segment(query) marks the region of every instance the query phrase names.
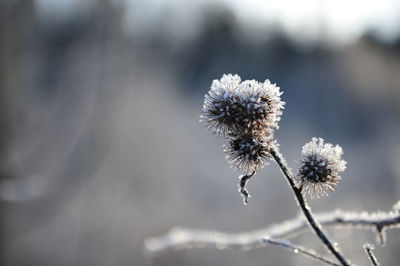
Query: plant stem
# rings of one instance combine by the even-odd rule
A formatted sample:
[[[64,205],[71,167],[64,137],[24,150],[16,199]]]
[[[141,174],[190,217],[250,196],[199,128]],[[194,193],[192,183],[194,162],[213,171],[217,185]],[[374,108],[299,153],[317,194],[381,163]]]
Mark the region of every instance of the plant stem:
[[[372,250],[374,249],[374,246],[368,243],[365,243],[363,247],[371,263],[371,265],[375,266],[379,266],[380,265],[377,259]]]
[[[271,149],[270,153],[282,171],[293,191],[300,206],[310,225],[321,240],[338,260],[342,264],[347,266],[350,265],[335,245],[331,241],[328,237],[326,233],[323,232],[321,227],[318,222],[314,219],[310,208],[307,204],[302,194],[301,188],[297,188],[295,184],[287,166],[281,154],[273,149]]]

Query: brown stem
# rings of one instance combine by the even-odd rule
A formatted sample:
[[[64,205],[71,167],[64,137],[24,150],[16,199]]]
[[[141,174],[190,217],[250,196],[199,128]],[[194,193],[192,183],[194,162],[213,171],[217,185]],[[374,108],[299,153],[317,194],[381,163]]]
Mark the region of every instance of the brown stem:
[[[317,221],[316,221],[312,215],[310,207],[307,204],[301,192],[301,188],[297,188],[295,184],[287,166],[281,154],[273,149],[271,149],[270,153],[281,169],[289,184],[293,191],[300,206],[310,225],[321,240],[338,260],[342,264],[347,266],[351,264],[344,258],[344,257],[339,250],[331,241],[327,236],[327,234],[323,232],[321,227]]]

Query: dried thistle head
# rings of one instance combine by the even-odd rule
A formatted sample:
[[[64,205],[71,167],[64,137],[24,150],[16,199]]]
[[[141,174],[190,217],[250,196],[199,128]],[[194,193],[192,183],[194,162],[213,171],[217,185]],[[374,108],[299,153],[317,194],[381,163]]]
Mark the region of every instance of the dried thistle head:
[[[230,134],[236,135],[243,134],[241,135],[250,134],[262,136],[272,134],[274,128],[278,128],[278,123],[285,103],[280,99],[281,93],[279,87],[267,80],[263,83],[252,80],[241,81],[240,76],[229,74],[224,76],[219,80],[214,80],[212,84],[211,89],[205,96],[201,118],[201,120],[207,122],[207,127],[211,129],[213,133],[225,135],[226,136]]]
[[[344,171],[346,167],[346,162],[341,158],[343,151],[339,145],[334,146],[328,143],[324,143],[323,138],[312,138],[311,142],[304,144],[302,151],[302,158],[300,168],[295,180],[298,187],[302,187],[304,192],[312,197],[311,198],[323,196],[328,194],[328,191],[334,191],[335,187],[341,180],[340,173]]]
[[[245,135],[229,136],[227,142],[224,146],[227,157],[228,162],[239,171],[249,174],[255,172],[256,172],[266,164],[266,159],[270,157],[270,149],[275,145],[275,141],[270,138],[266,137],[255,137],[249,134]]]

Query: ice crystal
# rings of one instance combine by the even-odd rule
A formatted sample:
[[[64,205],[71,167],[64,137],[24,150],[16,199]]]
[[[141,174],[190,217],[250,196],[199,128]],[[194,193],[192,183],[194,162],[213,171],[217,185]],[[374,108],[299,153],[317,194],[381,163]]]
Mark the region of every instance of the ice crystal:
[[[263,83],[253,80],[248,80],[241,82],[241,78],[237,75],[228,74],[224,74],[220,80],[214,80],[212,84],[211,89],[205,96],[201,118],[214,133],[225,135],[232,134],[236,135],[245,134],[269,135],[273,130],[278,128],[278,123],[285,103],[280,99],[281,93],[279,87],[267,80]]]
[[[393,207],[393,208],[395,211],[400,213],[400,201],[398,201]]]
[[[340,173],[344,171],[346,167],[346,162],[341,159],[343,152],[342,148],[338,145],[334,146],[328,143],[324,143],[323,138],[312,138],[311,142],[304,144],[302,151],[302,160],[298,174],[295,179],[298,186],[303,188],[303,191],[308,194],[313,198],[314,196],[319,197],[323,195],[327,195],[328,191],[333,191],[335,187],[341,180]]]

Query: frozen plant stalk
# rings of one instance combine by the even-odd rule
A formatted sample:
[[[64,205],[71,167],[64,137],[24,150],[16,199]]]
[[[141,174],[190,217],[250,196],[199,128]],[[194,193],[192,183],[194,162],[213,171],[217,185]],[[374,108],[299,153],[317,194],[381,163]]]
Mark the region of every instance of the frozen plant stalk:
[[[226,138],[225,151],[229,163],[241,173],[239,185],[245,204],[250,196],[246,188],[248,180],[265,165],[268,158],[274,160],[280,168],[294,194],[306,220],[300,217],[271,227],[267,229],[233,234],[213,231],[197,230],[190,230],[179,228],[172,230],[166,236],[145,240],[145,249],[151,253],[157,253],[174,248],[183,248],[209,246],[226,247],[240,247],[246,249],[269,245],[274,245],[291,250],[330,265],[340,265],[320,255],[316,251],[292,244],[287,239],[281,239],[310,226],[322,242],[336,258],[341,265],[350,265],[350,263],[322,229],[321,224],[328,226],[340,226],[365,227],[375,230],[383,240],[384,233],[387,228],[400,228],[400,201],[395,204],[390,212],[363,213],[335,211],[314,216],[304,197],[309,194],[312,198],[327,195],[328,191],[333,191],[341,179],[340,174],[346,169],[346,162],[342,159],[343,151],[340,146],[327,143],[322,139],[314,138],[303,146],[300,165],[297,173],[294,177],[278,149],[279,145],[274,137],[274,131],[278,129],[278,125],[284,104],[280,97],[282,93],[278,87],[267,80],[263,83],[252,80],[242,82],[238,75],[223,75],[220,80],[214,80],[211,89],[205,97],[201,119],[213,133]],[[364,247],[372,265],[379,265],[372,251],[373,247],[369,244]]]
[[[318,197],[322,194],[326,194],[328,189],[332,191],[340,179],[339,173],[345,169],[345,162],[341,160],[342,150],[339,146],[334,147],[330,144],[324,144],[323,140],[314,138],[303,147],[302,157],[302,164],[298,175],[294,178],[286,164],[285,160],[278,150],[278,144],[274,137],[274,130],[279,128],[278,124],[285,104],[280,97],[282,93],[279,87],[267,80],[263,83],[253,80],[242,81],[238,75],[223,75],[220,80],[214,80],[210,90],[205,96],[201,118],[213,134],[226,137],[225,150],[229,163],[245,175],[240,177],[239,188],[246,205],[250,196],[246,188],[247,183],[252,176],[264,165],[267,158],[272,158],[277,162],[294,193],[298,202],[310,225],[321,240],[338,260],[344,265],[350,265],[339,250],[329,239],[313,216],[303,196],[303,187],[305,192]]]
[[[266,164],[266,159],[271,157],[269,152],[277,146],[276,142],[273,137],[274,130],[279,128],[278,124],[285,104],[280,97],[282,93],[279,87],[267,80],[264,83],[253,80],[248,80],[242,81],[238,75],[227,74],[222,76],[221,80],[213,80],[210,91],[205,96],[201,119],[214,134],[226,137],[225,151],[228,162],[237,170],[245,175],[240,177],[239,190],[242,194],[244,198],[244,202],[246,205],[249,197],[246,187],[248,179]]]

